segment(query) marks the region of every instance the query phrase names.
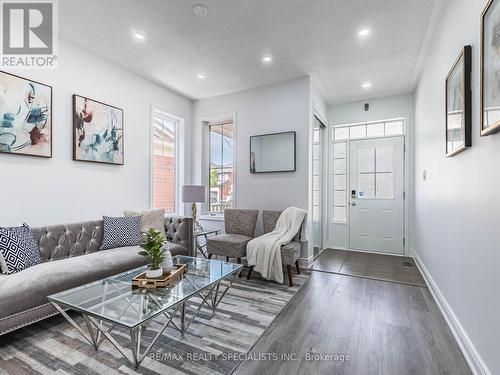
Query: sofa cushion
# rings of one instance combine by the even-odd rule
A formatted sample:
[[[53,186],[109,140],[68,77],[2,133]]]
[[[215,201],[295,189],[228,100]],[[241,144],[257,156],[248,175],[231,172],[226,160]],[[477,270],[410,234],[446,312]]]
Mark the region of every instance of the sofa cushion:
[[[155,229],[155,230],[160,232],[165,237],[165,209],[153,209],[155,210],[132,211],[127,210],[123,213],[125,217],[130,217],[141,216],[140,229],[142,233],[146,232],[151,228]]]
[[[137,253],[141,249],[137,246],[132,246],[100,251],[82,256],[41,263],[19,272],[9,275],[0,275],[0,300],[2,304],[0,311],[0,318],[38,306],[48,302],[47,296],[59,292],[135,268],[146,265],[147,259]]]
[[[129,246],[140,245],[142,241],[141,237],[140,224],[141,216],[129,217],[113,217],[103,216],[104,223],[103,240],[100,250],[102,250],[120,247]]]
[[[177,244],[170,242],[167,241],[164,246],[165,247],[167,247],[169,251],[170,251],[172,256],[179,255],[190,256],[189,249],[179,244]]]
[[[24,269],[42,262],[38,245],[31,229],[26,223],[22,227],[0,228],[0,266],[3,273],[10,274],[21,271]]]

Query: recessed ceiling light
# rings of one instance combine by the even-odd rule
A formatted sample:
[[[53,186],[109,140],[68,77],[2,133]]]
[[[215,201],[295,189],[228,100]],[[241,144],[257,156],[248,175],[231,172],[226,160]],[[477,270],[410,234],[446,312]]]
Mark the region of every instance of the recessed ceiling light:
[[[201,4],[195,4],[192,9],[194,14],[199,17],[203,17],[207,15],[208,13],[208,8],[205,6]]]
[[[268,55],[267,55],[262,58],[262,62],[265,64],[269,64],[272,63],[273,59],[272,56]]]
[[[140,40],[141,40],[141,41],[145,39],[145,35],[139,32],[134,32],[133,35],[135,39]]]
[[[371,35],[371,30],[369,29],[363,29],[359,31],[358,34],[359,37],[364,37],[369,35],[370,33]]]
[[[207,79],[205,78],[207,77],[203,74],[197,74],[197,75],[196,77],[201,80]]]
[[[371,88],[372,84],[369,82],[366,82],[362,83],[361,87],[364,89],[368,89]]]

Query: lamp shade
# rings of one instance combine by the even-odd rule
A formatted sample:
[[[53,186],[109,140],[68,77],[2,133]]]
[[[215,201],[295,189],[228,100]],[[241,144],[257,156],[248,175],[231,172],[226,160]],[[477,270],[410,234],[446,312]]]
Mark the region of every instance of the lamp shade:
[[[201,185],[184,185],[182,189],[182,201],[186,203],[191,202],[205,202],[205,186]]]

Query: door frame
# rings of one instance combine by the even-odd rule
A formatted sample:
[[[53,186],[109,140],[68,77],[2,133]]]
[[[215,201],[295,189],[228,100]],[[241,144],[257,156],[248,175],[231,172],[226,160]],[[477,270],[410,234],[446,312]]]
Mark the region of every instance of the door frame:
[[[410,229],[410,206],[412,194],[412,188],[410,184],[411,156],[409,152],[411,131],[409,124],[409,120],[410,116],[408,116],[392,119],[363,122],[358,124],[367,124],[395,120],[403,120],[404,128],[404,132],[400,135],[377,137],[368,137],[356,139],[351,139],[335,141],[333,135],[334,127],[346,126],[343,124],[333,125],[329,126],[328,159],[327,158],[328,170],[328,193],[326,197],[327,201],[327,207],[333,206],[333,173],[331,173],[333,166],[333,145],[336,143],[347,143],[346,165],[347,171],[346,175],[347,181],[347,187],[346,194],[350,193],[349,169],[350,157],[350,147],[351,141],[365,140],[396,137],[403,137],[404,141],[404,145],[403,156],[404,160],[403,165],[404,172],[403,187],[404,196],[403,209],[403,232],[404,239],[403,250],[403,254],[394,254],[394,256],[411,256],[412,249],[410,247],[409,235]],[[388,255],[384,253],[373,251],[368,251],[350,248],[349,240],[350,226],[350,220],[349,209],[347,209],[347,221],[345,224],[333,223],[333,210],[329,210],[330,215],[328,217],[327,222],[329,234],[325,245],[328,248],[358,252],[364,252]],[[345,225],[346,228],[348,247],[334,246],[334,237],[332,225]],[[357,125],[353,123],[348,125]]]

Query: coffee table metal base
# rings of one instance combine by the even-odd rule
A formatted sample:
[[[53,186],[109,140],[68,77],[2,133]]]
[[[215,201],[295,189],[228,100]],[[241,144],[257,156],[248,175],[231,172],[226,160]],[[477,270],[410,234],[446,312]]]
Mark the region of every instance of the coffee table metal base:
[[[209,287],[202,290],[196,294],[200,296],[202,301],[188,321],[186,318],[186,301],[183,301],[164,312],[151,318],[143,324],[133,328],[121,327],[129,331],[131,343],[131,349],[127,349],[118,343],[111,334],[116,325],[111,323],[106,327],[100,319],[80,311],[82,314],[88,333],[73,320],[66,312],[63,304],[52,302],[53,305],[70,324],[97,350],[104,340],[108,339],[111,343],[130,363],[133,367],[138,368],[165,330],[170,325],[180,332],[182,337],[204,305],[205,305],[214,312],[222,299],[231,286],[234,281],[241,271],[240,268],[239,272],[235,273],[227,285],[224,285],[221,289],[221,281],[213,284]],[[160,330],[147,347],[143,351],[143,343],[142,332],[148,321],[160,315],[164,315],[167,320]],[[180,314],[178,324],[173,320],[179,312]],[[153,302],[159,304],[159,302],[153,299]]]

